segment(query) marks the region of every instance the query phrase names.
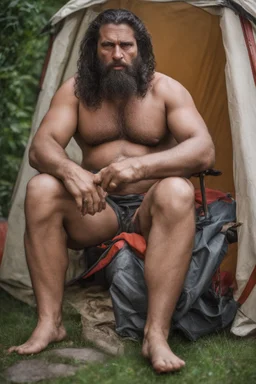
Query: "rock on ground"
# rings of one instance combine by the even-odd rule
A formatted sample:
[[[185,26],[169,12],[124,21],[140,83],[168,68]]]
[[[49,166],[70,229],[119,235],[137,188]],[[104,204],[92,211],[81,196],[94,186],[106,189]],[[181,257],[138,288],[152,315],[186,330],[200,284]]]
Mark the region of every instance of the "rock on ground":
[[[30,383],[37,382],[44,379],[49,379],[59,377],[65,377],[74,375],[78,368],[70,365],[64,364],[57,364],[49,363],[45,361],[37,359],[21,361],[6,370],[4,375],[7,380],[16,383]]]
[[[7,380],[14,383],[32,383],[51,378],[72,376],[81,367],[64,364],[60,364],[48,363],[47,361],[36,359],[31,360],[26,360],[18,362],[5,371],[4,375]],[[52,350],[50,353],[56,356],[73,359],[80,363],[95,362],[103,363],[107,358],[106,355],[92,348],[63,348]]]

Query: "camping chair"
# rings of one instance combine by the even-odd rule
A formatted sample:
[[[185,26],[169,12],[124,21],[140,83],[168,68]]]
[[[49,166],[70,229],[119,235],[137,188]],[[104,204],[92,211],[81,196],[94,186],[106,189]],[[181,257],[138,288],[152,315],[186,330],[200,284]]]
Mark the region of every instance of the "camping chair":
[[[202,205],[205,219],[208,220],[210,216],[208,209],[207,201],[206,197],[205,184],[205,176],[218,176],[222,175],[222,172],[218,170],[214,169],[209,169],[196,174],[191,175],[194,177],[198,177],[200,181],[200,187],[202,199]]]
[[[210,214],[208,206],[206,193],[205,184],[205,176],[219,176],[223,173],[219,170],[213,169],[209,169],[202,172],[195,174],[191,175],[194,177],[198,177],[200,181],[200,189],[202,201],[202,210],[203,214],[202,216],[203,218],[201,222],[203,221],[205,225],[210,222]],[[230,226],[227,227],[226,236],[229,244],[234,243],[238,241],[237,232],[237,227],[238,227],[242,224],[238,222],[239,223],[234,223]],[[231,195],[227,194],[228,197],[231,197]]]

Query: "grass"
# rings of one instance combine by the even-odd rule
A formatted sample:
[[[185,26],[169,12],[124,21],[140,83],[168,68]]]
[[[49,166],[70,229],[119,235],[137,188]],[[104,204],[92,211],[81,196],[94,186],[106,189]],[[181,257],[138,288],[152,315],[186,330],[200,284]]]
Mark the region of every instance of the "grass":
[[[102,383],[107,384],[147,384],[161,383],[201,384],[217,384],[221,383],[230,384],[238,384],[242,383],[251,384],[256,383],[256,366],[255,362],[256,350],[255,339],[239,339],[232,336],[229,332],[225,331],[218,334],[211,335],[203,338],[194,343],[189,342],[179,335],[174,335],[172,339],[172,346],[175,352],[186,360],[186,367],[178,373],[166,375],[158,375],[153,372],[149,364],[140,354],[141,345],[127,342],[125,355],[121,357],[111,358],[104,363],[90,364],[81,366],[75,376],[57,379],[41,381],[40,384],[98,384]],[[36,323],[36,314],[34,309],[16,300],[0,289],[0,383],[4,383],[1,373],[8,367],[16,362],[26,359],[34,359],[35,356],[24,357],[13,354],[7,355],[6,351],[9,346],[23,343],[30,335]],[[66,362],[68,360],[50,356],[49,351],[54,348],[61,347],[80,347],[90,345],[81,339],[81,329],[80,316],[70,307],[64,314],[64,321],[69,337],[66,341],[49,346],[45,352],[36,356],[50,362]],[[78,364],[74,360],[71,364]]]

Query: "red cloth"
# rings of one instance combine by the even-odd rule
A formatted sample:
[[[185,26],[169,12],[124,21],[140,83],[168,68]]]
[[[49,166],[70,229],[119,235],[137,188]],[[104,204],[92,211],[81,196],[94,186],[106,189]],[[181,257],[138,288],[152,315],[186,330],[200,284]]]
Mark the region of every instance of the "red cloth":
[[[227,295],[233,287],[234,279],[231,273],[227,271],[221,271],[221,273],[219,269],[218,270],[215,274],[212,279],[213,285],[213,287],[216,293],[222,296]]]
[[[205,188],[205,192],[207,204],[209,204],[217,200],[223,200],[229,202],[231,201],[230,197],[227,196],[227,194],[221,191],[208,188]],[[202,197],[201,190],[199,189],[195,189],[195,196],[196,208],[200,208],[198,207],[202,205]]]
[[[83,277],[85,278],[89,277],[103,268],[108,265],[117,252],[122,248],[125,242],[126,241],[135,251],[138,257],[143,258],[144,258],[144,254],[146,250],[146,242],[144,238],[140,235],[135,233],[128,233],[122,232],[122,233],[116,236],[111,240],[116,241],[111,247],[104,258],[100,260],[94,268],[87,274]],[[107,248],[107,246],[103,244],[99,247],[103,248]]]
[[[7,221],[0,221],[0,265],[3,255],[4,247],[6,238],[7,230],[8,224],[7,226]]]

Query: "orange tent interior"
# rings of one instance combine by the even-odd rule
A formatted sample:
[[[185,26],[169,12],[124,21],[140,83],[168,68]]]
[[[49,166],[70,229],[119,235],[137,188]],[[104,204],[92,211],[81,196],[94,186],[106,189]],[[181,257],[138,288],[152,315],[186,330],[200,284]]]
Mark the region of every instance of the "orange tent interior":
[[[206,187],[228,192],[235,196],[233,177],[232,150],[232,145],[225,78],[225,65],[226,59],[222,39],[219,16],[211,14],[202,9],[197,8],[186,3],[176,2],[167,4],[162,2],[158,3],[142,2],[126,0],[111,0],[104,4],[92,8],[99,12],[108,8],[126,8],[132,11],[144,21],[152,37],[157,66],[157,71],[164,73],[177,80],[187,88],[191,94],[199,111],[205,120],[214,142],[216,150],[216,161],[215,168],[222,171],[222,176],[214,177],[206,177]],[[232,243],[220,269],[230,271],[235,276],[237,245]],[[198,179],[192,178],[195,187],[199,187]]]
[[[111,0],[91,8],[98,13],[107,8],[125,8],[131,10],[143,20],[151,34],[157,65],[157,71],[162,72],[177,80],[187,88],[191,94],[199,111],[205,120],[213,139],[216,150],[216,161],[215,168],[222,171],[222,176],[214,177],[206,177],[206,187],[228,192],[235,196],[232,165],[232,146],[225,79],[225,53],[222,41],[222,35],[219,23],[219,16],[212,14],[183,2],[168,3],[164,2],[151,2],[132,0]],[[235,276],[237,249],[237,244],[232,244],[222,264],[221,270],[229,270]],[[199,186],[197,178],[191,178],[194,185]]]

